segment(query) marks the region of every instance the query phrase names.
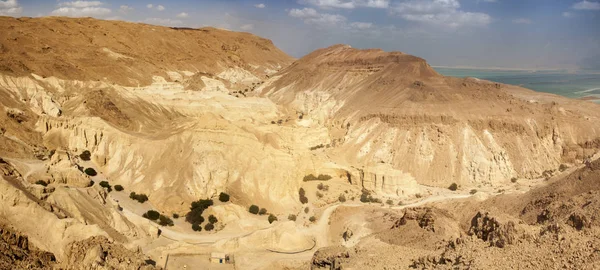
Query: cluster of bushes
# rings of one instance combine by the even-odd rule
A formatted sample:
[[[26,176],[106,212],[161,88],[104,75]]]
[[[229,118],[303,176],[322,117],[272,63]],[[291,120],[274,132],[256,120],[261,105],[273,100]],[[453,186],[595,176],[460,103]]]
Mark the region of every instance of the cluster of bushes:
[[[368,190],[364,189],[363,188],[362,193],[360,199],[361,202],[366,203],[382,203],[381,199],[373,197]]]
[[[326,146],[322,144],[318,144],[320,145],[313,146],[309,148],[311,151],[317,150],[318,149],[323,148]]]
[[[157,220],[159,225],[164,226],[174,226],[174,222],[169,217],[165,216],[154,210],[150,210],[148,211],[142,215],[143,217],[156,222]]]
[[[144,194],[136,194],[135,192],[131,192],[129,197],[134,200],[138,201],[139,203],[143,203],[147,201],[148,201],[148,196]]]
[[[39,180],[35,182],[35,184],[44,186],[45,187],[49,184],[43,180]]]
[[[323,191],[327,191],[329,190],[329,186],[327,185],[322,184],[324,183],[319,183],[317,187],[317,189]]]
[[[265,208],[260,208],[256,205],[251,205],[249,208],[249,212],[256,215],[256,214],[260,215],[264,215],[268,213],[267,209]]]
[[[201,199],[199,200],[191,203],[190,211],[186,214],[186,221],[193,224],[200,224],[204,222],[204,218],[202,216],[203,212],[207,209],[214,204],[212,199]]]
[[[314,174],[308,174],[310,175],[306,175],[303,179],[303,181],[316,181],[314,180],[322,181],[326,181],[331,179],[333,178],[329,175],[326,175],[320,174],[317,176],[312,175]]]
[[[91,155],[90,151],[86,150],[82,152],[79,156],[82,160],[86,161],[90,161],[91,157]]]
[[[97,172],[92,168],[87,168],[84,170],[84,174],[85,172],[88,176],[92,176],[92,177],[97,175]]]
[[[111,192],[112,190],[112,188],[110,184],[106,181],[101,181],[99,184],[101,187],[106,188],[108,192]]]
[[[306,197],[305,190],[302,188],[300,188],[299,191],[299,199],[302,204],[307,204],[308,202],[308,198]]]

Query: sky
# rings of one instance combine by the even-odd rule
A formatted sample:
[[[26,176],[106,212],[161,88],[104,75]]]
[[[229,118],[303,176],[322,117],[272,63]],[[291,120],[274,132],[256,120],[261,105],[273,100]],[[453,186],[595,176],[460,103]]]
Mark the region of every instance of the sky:
[[[248,32],[270,39],[283,51],[298,58],[316,49],[338,44],[347,44],[357,48],[379,48],[389,51],[399,51],[424,58],[433,66],[541,69],[564,69],[583,68],[600,70],[600,0],[213,0],[108,0],[86,1],[38,0],[0,0],[0,15],[17,17],[64,16],[120,20],[170,26],[201,27],[208,26]]]

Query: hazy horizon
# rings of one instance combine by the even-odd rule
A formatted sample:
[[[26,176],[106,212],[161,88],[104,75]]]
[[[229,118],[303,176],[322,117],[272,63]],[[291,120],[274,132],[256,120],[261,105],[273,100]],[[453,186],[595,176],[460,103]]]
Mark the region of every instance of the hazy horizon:
[[[556,1],[536,0],[525,1],[505,0],[295,0],[274,1],[262,0],[193,1],[189,0],[159,1],[127,0],[79,1],[0,0],[0,15],[17,17],[24,16],[32,17],[49,16],[91,17],[172,26],[198,27],[211,26],[237,31],[245,31],[270,39],[285,52],[298,58],[316,49],[342,43],[357,48],[380,48],[387,51],[399,51],[425,58],[432,66],[528,69],[600,69],[600,2],[583,0]]]

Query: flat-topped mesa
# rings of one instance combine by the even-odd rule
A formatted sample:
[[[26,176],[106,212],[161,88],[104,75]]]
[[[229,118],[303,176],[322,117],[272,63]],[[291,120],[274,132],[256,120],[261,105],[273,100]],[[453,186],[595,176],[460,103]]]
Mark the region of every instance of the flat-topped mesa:
[[[5,75],[16,76],[28,76],[32,73],[45,77],[53,76],[65,80],[98,81],[129,86],[147,85],[151,83],[153,75],[170,79],[169,72],[182,72],[191,73],[202,72],[215,75],[233,69],[241,69],[260,80],[290,64],[294,59],[275,47],[271,41],[248,33],[230,31],[213,28],[192,29],[188,28],[172,28],[160,26],[119,21],[108,21],[89,18],[71,18],[59,17],[25,18],[0,17],[0,72]]]

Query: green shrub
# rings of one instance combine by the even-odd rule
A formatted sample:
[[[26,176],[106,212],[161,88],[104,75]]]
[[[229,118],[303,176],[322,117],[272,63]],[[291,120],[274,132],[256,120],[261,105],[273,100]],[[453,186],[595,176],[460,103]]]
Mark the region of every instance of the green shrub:
[[[209,222],[213,224],[218,222],[218,220],[214,215],[210,215],[208,219]]]
[[[90,151],[86,150],[82,152],[79,156],[81,159],[85,161],[89,161],[91,159],[91,155]]]
[[[148,199],[147,195],[143,194],[136,194],[135,192],[131,192],[129,197],[134,200],[138,201],[139,203],[143,203],[147,201],[148,201]]]
[[[205,231],[212,231],[214,229],[214,225],[211,223],[207,223],[204,228]]]
[[[195,231],[202,231],[202,228],[199,224],[195,223],[193,224],[192,225],[192,229]]]
[[[208,208],[214,204],[214,202],[210,199],[200,199],[200,200],[192,202],[190,207],[190,211],[186,214],[186,221],[193,224],[198,223],[199,224],[204,222],[204,218],[202,216],[203,212]]]
[[[267,214],[267,209],[263,208],[260,209],[258,214],[260,215],[264,215]]]
[[[92,168],[86,168],[84,171],[87,175],[92,176],[96,176],[97,174],[97,172]]]
[[[470,192],[471,195],[476,194],[478,191],[476,189],[472,189]]]
[[[45,187],[49,184],[47,183],[43,180],[39,180],[35,182],[35,184],[44,186]]]
[[[228,202],[230,198],[231,197],[227,194],[223,192],[222,191],[219,195],[219,201],[224,202]]]
[[[452,191],[456,191],[458,189],[458,185],[455,183],[453,183],[447,188]]]
[[[154,210],[150,210],[143,214],[143,218],[144,217],[151,220],[155,220],[159,219],[160,215],[160,213]]]
[[[315,216],[311,216],[309,219],[310,222],[315,222],[316,221],[316,217]]]
[[[276,215],[270,214],[268,218],[268,220],[270,224],[277,220],[277,217],[275,216]]]
[[[164,226],[174,226],[174,223],[172,219],[166,216],[162,215],[160,215],[159,218],[159,225]]]
[[[303,181],[316,181],[314,180],[324,181],[332,179],[333,178],[329,175],[325,175],[321,174],[320,175],[316,177],[312,174],[308,174],[310,175],[306,175],[303,179]]]
[[[254,205],[251,205],[249,208],[249,212],[256,215],[257,214],[258,214],[260,210],[258,206]]]
[[[346,198],[344,194],[340,194],[340,196],[338,198],[339,202],[340,202],[344,203],[346,200]]]
[[[116,191],[123,191],[124,189],[122,185],[115,185],[114,188]]]
[[[288,220],[295,221],[296,221],[297,217],[296,215],[291,214],[289,215],[288,216]]]

